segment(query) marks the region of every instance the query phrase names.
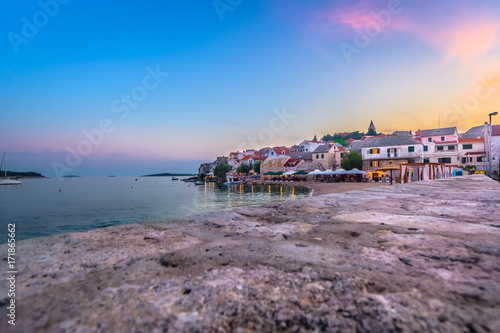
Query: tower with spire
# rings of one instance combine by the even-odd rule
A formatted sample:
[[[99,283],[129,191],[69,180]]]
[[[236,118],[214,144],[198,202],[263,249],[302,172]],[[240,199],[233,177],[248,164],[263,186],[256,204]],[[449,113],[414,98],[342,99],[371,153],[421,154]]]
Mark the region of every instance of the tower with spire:
[[[368,131],[366,135],[372,136],[377,135],[375,126],[374,125],[372,119],[368,128]]]

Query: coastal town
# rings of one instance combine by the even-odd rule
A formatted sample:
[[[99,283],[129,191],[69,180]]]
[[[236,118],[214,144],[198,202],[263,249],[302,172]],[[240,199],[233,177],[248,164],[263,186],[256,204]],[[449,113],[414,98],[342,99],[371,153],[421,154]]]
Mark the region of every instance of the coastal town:
[[[485,174],[498,181],[500,153],[500,125],[491,125],[487,123],[473,127],[459,134],[457,127],[452,127],[398,131],[391,133],[378,133],[372,120],[366,133],[337,133],[333,136],[327,135],[320,139],[315,136],[312,140],[305,140],[291,147],[281,146],[248,149],[230,153],[226,156],[217,157],[213,162],[200,164],[198,175],[199,179],[213,180],[218,178],[227,179],[238,178],[265,181],[281,180],[290,181],[296,179],[305,180],[309,174],[315,178],[324,180],[323,175],[332,180],[340,178],[332,176],[344,175],[339,179],[346,180],[345,175],[357,176],[346,178],[350,180],[377,182],[407,182],[457,176],[476,173]]]

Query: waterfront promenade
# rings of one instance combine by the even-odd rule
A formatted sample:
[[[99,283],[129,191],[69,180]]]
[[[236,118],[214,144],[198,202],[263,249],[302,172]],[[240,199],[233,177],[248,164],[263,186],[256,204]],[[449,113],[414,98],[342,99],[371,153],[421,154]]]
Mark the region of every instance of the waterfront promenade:
[[[500,332],[500,185],[484,176],[476,175],[432,181],[376,187],[342,193],[336,193],[251,208],[239,208],[229,212],[215,213],[167,222],[117,226],[81,233],[60,235],[18,242],[17,312],[16,331],[43,332],[175,331],[226,332],[315,331],[371,332],[378,331],[463,332]],[[8,330],[5,313],[1,313],[0,325]],[[7,254],[7,245],[0,245],[0,253]],[[5,280],[0,282],[3,291],[7,285]]]

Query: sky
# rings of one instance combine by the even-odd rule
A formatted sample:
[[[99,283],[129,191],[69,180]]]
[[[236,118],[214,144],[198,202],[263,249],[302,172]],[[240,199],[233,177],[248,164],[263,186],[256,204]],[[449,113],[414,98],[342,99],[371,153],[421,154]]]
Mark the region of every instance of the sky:
[[[108,4],[96,1],[43,0],[39,1],[2,1],[0,13],[0,146],[7,147],[8,170],[40,172],[49,178],[72,174],[83,176],[131,176],[163,172],[197,172],[198,165],[237,150],[278,145],[291,146],[314,136],[349,131],[366,131],[372,119],[379,133],[456,126],[463,131],[488,121],[488,114],[500,110],[500,2],[496,0],[390,1],[260,0],[123,1]],[[493,124],[500,124],[500,115],[493,118]]]

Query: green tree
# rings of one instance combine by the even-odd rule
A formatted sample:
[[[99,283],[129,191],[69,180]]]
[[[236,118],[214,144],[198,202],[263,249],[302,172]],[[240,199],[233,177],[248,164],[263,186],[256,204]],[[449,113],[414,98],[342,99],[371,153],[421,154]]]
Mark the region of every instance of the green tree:
[[[322,139],[324,141],[333,141],[334,139],[332,135],[328,134],[327,134],[323,136]]]
[[[255,173],[260,174],[261,164],[263,162],[259,161],[254,164],[254,168],[253,168]]]
[[[227,175],[225,174],[229,172],[233,169],[232,168],[230,165],[226,164],[220,164],[215,167],[214,174],[215,176],[223,178]]]
[[[349,153],[344,153],[344,157],[342,159],[341,163],[341,167],[346,170],[350,170],[354,168],[362,169],[362,157],[355,151],[353,151]]]
[[[335,143],[339,143],[343,146],[347,146],[347,144],[344,140],[340,139],[335,139],[334,141]]]
[[[242,164],[237,168],[237,172],[240,173],[244,174],[248,174],[252,168],[250,165],[246,164]]]

